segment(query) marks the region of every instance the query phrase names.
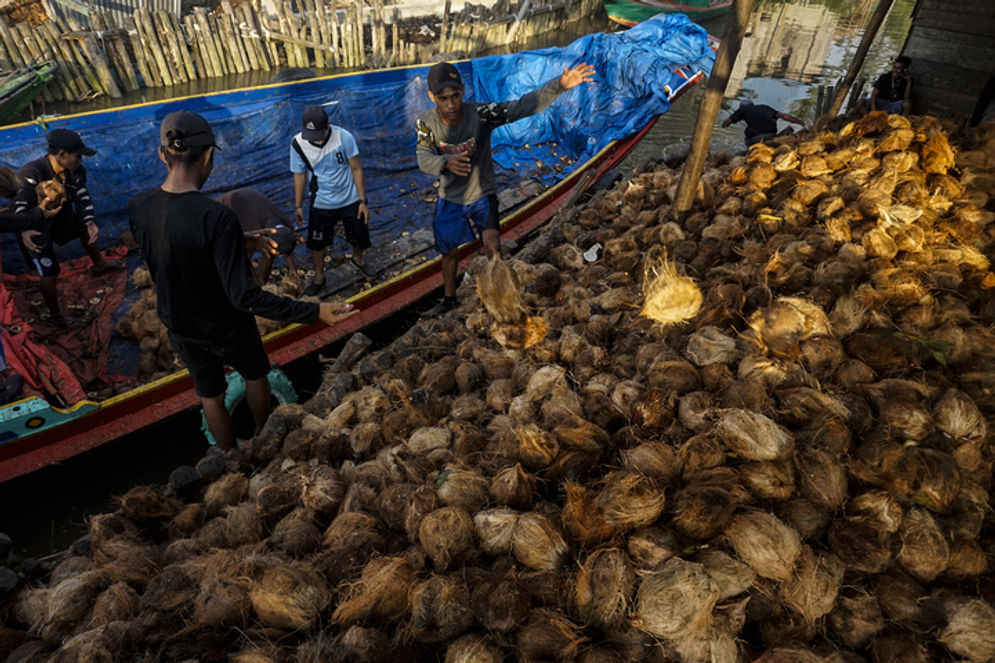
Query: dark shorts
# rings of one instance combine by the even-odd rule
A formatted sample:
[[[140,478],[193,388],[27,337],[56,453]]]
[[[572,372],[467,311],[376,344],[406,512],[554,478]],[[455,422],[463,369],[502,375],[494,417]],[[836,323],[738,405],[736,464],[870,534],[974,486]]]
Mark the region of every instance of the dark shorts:
[[[368,227],[361,218],[358,218],[359,202],[341,208],[331,209],[324,209],[316,208],[312,205],[309,210],[306,247],[311,250],[322,250],[333,243],[335,226],[341,219],[346,240],[355,249],[368,249],[371,245]]]
[[[270,370],[270,363],[258,333],[254,329],[243,338],[232,342],[220,342],[188,338],[169,332],[169,338],[172,346],[194,379],[196,395],[205,398],[213,398],[224,394],[227,386],[224,367],[230,366],[247,380],[256,380],[264,378]]]
[[[437,251],[444,254],[454,250],[464,243],[475,240],[483,230],[499,230],[498,204],[497,195],[487,195],[466,206],[450,202],[440,198],[437,203],[433,223],[433,229]]]
[[[17,241],[26,264],[40,276],[55,277],[59,275],[60,270],[54,249],[54,245],[62,245],[83,237],[87,235],[86,226],[70,211],[64,210],[51,219],[46,221],[40,230],[43,235],[34,237],[34,243],[42,248],[38,254],[27,249],[23,242],[19,233],[17,233]]]

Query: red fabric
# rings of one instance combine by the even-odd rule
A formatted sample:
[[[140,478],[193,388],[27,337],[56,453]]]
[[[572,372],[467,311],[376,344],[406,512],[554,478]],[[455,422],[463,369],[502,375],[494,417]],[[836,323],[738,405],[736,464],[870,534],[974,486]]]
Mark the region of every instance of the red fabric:
[[[40,391],[46,391],[45,379],[68,404],[87,397],[83,387],[98,388],[98,383],[111,384],[124,379],[107,373],[107,361],[112,328],[112,317],[122,302],[127,279],[127,270],[110,271],[98,276],[90,273],[91,259],[85,256],[60,264],[61,272],[58,278],[58,295],[64,317],[78,319],[83,323],[69,328],[50,325],[47,307],[42,300],[38,284],[39,277],[32,275],[4,275],[0,298],[0,323],[7,329],[2,337],[9,364],[22,375],[30,386]],[[128,251],[122,246],[104,252],[108,259],[123,259]],[[21,333],[10,334],[11,326],[20,326]]]

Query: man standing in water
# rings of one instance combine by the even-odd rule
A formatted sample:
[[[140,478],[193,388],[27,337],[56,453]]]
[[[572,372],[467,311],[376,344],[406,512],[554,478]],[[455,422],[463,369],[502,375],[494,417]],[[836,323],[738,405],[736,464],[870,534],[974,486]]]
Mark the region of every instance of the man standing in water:
[[[165,181],[157,188],[134,196],[129,203],[130,226],[146,260],[157,292],[159,317],[167,328],[172,346],[190,372],[210,430],[221,449],[229,449],[236,443],[233,423],[224,403],[226,385],[224,366],[231,366],[246,379],[246,398],[258,431],[263,426],[270,410],[269,363],[253,316],[303,323],[323,322],[331,326],[352,315],[349,305],[303,302],[267,293],[254,282],[239,221],[232,210],[200,192],[213,168],[215,140],[211,127],[202,116],[185,110],[168,114],[161,123],[159,157],[169,168]]]
[[[751,100],[745,99],[740,102],[738,109],[722,122],[722,128],[743,120],[746,124],[745,132],[745,141],[747,146],[772,139],[778,135],[777,123],[778,119],[800,125],[804,129],[804,122],[792,115],[778,111],[770,106],[762,104],[754,104]]]
[[[543,111],[563,92],[593,79],[594,68],[584,63],[564,70],[562,75],[549,81],[536,90],[512,102],[463,104],[464,86],[457,68],[447,61],[432,66],[428,73],[429,98],[437,105],[422,113],[417,122],[417,157],[420,170],[440,178],[433,228],[437,250],[442,254],[444,298],[422,315],[431,316],[443,314],[456,306],[457,249],[461,244],[474,240],[479,233],[488,258],[500,255],[497,189],[491,152],[491,133],[496,128]]]

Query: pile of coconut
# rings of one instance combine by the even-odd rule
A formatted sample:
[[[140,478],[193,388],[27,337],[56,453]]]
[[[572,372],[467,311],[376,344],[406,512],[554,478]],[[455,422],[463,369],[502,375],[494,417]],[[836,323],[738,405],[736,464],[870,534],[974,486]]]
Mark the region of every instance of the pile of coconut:
[[[319,392],[303,405],[281,405],[246,449],[225,455],[226,470],[177,490],[141,486],[119,497],[117,511],[90,518],[89,554],[68,557],[5,605],[1,645],[11,661],[235,661],[240,663],[581,661],[592,662],[906,662],[995,660],[990,491],[993,456],[987,418],[995,412],[994,278],[987,255],[995,243],[995,139],[980,131],[956,149],[938,120],[874,114],[840,129],[753,147],[745,157],[714,157],[700,182],[695,211],[678,224],[669,213],[680,172],[654,165],[549,228],[511,261],[474,261],[457,311],[416,326],[348,371],[327,375]]]
[[[135,375],[139,382],[151,381],[165,376],[182,368],[169,341],[167,331],[157,315],[157,296],[147,267],[142,265],[132,273],[132,281],[140,295],[116,323],[115,332],[123,338],[139,343],[140,355]],[[296,298],[301,286],[298,281],[286,275],[286,266],[274,268],[273,281],[263,287],[270,293]],[[264,335],[284,327],[285,323],[264,318],[256,317],[258,331]],[[316,298],[305,298],[316,302]]]

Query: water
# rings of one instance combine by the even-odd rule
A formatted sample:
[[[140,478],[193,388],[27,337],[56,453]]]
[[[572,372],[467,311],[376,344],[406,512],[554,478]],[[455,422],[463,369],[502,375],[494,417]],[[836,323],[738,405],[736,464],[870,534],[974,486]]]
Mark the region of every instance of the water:
[[[122,494],[135,484],[163,484],[176,466],[195,463],[205,450],[198,413],[188,412],[155,427],[134,434],[69,461],[0,485],[0,503],[5,504],[0,530],[12,536],[17,554],[37,557],[64,549],[86,531],[86,516],[113,509],[112,496]],[[832,84],[845,73],[876,0],[760,0],[757,5],[730,81],[712,138],[712,150],[742,149],[742,125],[722,129],[719,125],[745,96],[812,123],[819,86]],[[619,168],[624,173],[651,159],[661,158],[667,150],[690,142],[705,85],[701,84],[679,99]],[[907,32],[914,0],[896,0],[868,56],[861,76],[871,80],[889,67]],[[169,89],[144,90],[116,103],[128,103],[242,87],[266,82],[267,72],[255,73],[197,82]],[[291,364],[286,370],[304,399],[316,390],[324,366],[313,356]],[[536,38],[529,48],[565,45],[584,33],[616,29],[608,24],[591,22],[570,31]],[[387,343],[396,331],[406,329],[417,319],[408,311],[383,322],[366,332],[379,343]],[[723,35],[725,19],[721,17],[702,24],[712,35]],[[323,351],[328,356],[336,356],[338,349],[334,346]],[[82,108],[65,108],[61,112],[79,112]],[[88,104],[86,111],[100,107]]]

